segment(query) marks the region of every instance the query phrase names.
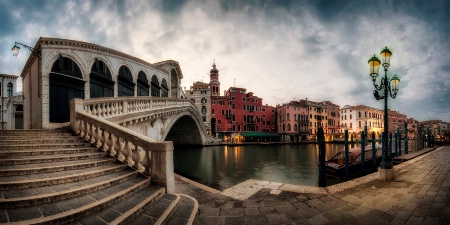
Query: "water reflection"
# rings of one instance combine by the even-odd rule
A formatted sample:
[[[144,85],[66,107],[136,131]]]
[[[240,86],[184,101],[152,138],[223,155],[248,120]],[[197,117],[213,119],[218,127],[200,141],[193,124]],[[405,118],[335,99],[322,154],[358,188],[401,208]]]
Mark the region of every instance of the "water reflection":
[[[185,147],[174,150],[174,162],[176,172],[212,187],[223,190],[248,179],[266,180],[266,181],[286,183],[299,185],[314,186],[318,186],[318,169],[317,165],[319,153],[318,145],[312,144],[304,144],[302,145],[257,145],[235,146],[233,147],[227,146],[196,147],[192,148]],[[330,159],[339,151],[344,150],[344,145],[340,144],[326,144],[326,160]],[[340,182],[334,179],[328,178],[327,183],[328,185]],[[410,151],[415,147],[410,145]],[[355,147],[360,145],[355,144]]]

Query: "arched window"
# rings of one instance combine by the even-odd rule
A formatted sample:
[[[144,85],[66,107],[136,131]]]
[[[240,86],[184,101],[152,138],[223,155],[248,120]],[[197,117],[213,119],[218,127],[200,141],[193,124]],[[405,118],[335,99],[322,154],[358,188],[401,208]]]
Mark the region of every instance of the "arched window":
[[[166,81],[163,77],[161,87],[162,92],[161,93],[161,97],[168,97],[168,89],[169,91],[168,86]]]
[[[287,130],[290,131],[291,129],[291,125],[289,123],[287,126]]]
[[[153,75],[151,81],[151,96],[160,97],[160,88],[161,90],[159,83],[159,81],[156,75]]]
[[[135,84],[133,82],[133,78],[131,72],[128,67],[124,66],[122,66],[119,68],[118,79],[118,96],[134,96],[134,88]]]
[[[114,83],[115,83],[112,79],[111,73],[109,69],[106,64],[102,61],[98,59],[94,59],[96,60],[92,66],[90,76],[90,98],[109,97],[113,97],[114,95]]]
[[[13,84],[12,83],[8,83],[7,86],[7,95],[8,97],[12,97],[13,95]]]
[[[297,124],[294,124],[294,131],[297,131]]]
[[[207,102],[206,98],[203,97],[201,100],[202,105],[203,104],[206,104]]]
[[[287,118],[288,122],[290,119],[290,115],[291,114],[287,113]]]
[[[148,80],[146,74],[142,71],[141,70],[138,74],[137,85],[137,96],[149,96],[149,89],[150,85],[148,84]]]
[[[78,65],[70,58],[59,55],[59,58],[53,63],[50,74],[49,79],[49,106],[50,116],[49,121],[58,123],[67,122],[70,120],[70,107],[69,103],[72,98],[84,98],[84,82],[83,77],[80,69]],[[11,93],[12,91],[12,84],[11,86]]]
[[[360,119],[361,115],[361,112],[358,112],[358,116]]]

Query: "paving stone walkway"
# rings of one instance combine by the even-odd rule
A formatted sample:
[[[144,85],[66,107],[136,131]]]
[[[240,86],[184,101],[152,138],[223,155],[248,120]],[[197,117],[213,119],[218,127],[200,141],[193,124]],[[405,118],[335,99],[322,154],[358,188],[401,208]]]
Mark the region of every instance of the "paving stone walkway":
[[[198,186],[177,178],[177,192],[189,195],[197,199],[199,203],[199,211],[195,224],[220,225],[224,224],[241,225],[252,225],[311,224],[315,225],[328,224],[334,225],[345,224],[420,224],[441,225],[450,224],[450,146],[446,146],[396,166],[396,179],[392,181],[381,181],[374,179],[375,175],[369,175],[365,178],[360,179],[356,186],[352,181],[340,184],[339,191],[331,191],[332,187],[326,191],[306,193],[301,193],[282,190],[275,191],[269,188],[262,188],[245,200],[237,200],[216,192],[207,191]]]

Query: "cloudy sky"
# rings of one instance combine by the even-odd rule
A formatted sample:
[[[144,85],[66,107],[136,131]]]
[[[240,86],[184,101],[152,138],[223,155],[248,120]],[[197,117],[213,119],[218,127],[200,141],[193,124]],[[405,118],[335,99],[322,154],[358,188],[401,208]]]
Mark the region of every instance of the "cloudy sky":
[[[305,98],[315,101],[329,100],[341,106],[362,104],[382,109],[384,103],[373,98],[373,85],[368,72],[368,59],[376,53],[377,57],[384,46],[388,46],[393,52],[388,76],[397,74],[401,81],[399,94],[396,99],[390,101],[389,107],[419,120],[440,119],[450,122],[450,1],[440,0],[380,0],[376,1],[348,0],[319,0],[315,1],[297,0],[266,0],[240,1],[236,0],[102,1],[32,1],[0,0],[0,73],[19,75],[29,54],[23,47],[18,58],[12,56],[11,49],[15,41],[33,46],[41,36],[62,38],[90,42],[121,51],[152,63],[172,59],[180,62],[184,77],[182,85],[188,88],[195,80],[209,82],[209,72],[214,58],[220,73],[221,91],[233,86],[244,87],[263,99],[263,103],[273,105]]]

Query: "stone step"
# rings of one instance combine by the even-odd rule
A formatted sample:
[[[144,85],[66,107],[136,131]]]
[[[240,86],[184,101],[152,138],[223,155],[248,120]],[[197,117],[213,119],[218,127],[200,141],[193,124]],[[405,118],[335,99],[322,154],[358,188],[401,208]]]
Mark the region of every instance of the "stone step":
[[[150,183],[150,178],[143,178],[142,175],[122,182],[115,185],[92,192],[85,195],[59,201],[14,209],[5,209],[6,217],[0,219],[5,220],[0,222],[7,222],[19,224],[61,224],[78,221],[90,214],[99,211],[128,199],[128,198],[141,190],[149,187]],[[153,194],[158,191],[164,192],[164,188],[151,185],[152,188],[146,192],[147,196]]]
[[[66,136],[73,136],[73,134],[68,130],[2,130],[4,131],[0,131],[0,137],[7,136],[54,136],[61,136],[59,135]]]
[[[112,161],[106,161],[105,165],[98,164],[93,166],[91,165],[75,169],[73,168],[69,168],[73,170],[69,170],[57,172],[52,171],[48,173],[42,173],[27,175],[19,176],[10,176],[0,177],[0,190],[25,189],[25,188],[47,186],[57,184],[69,183],[87,179],[113,173],[124,170],[127,166],[121,163],[112,164]]]
[[[75,170],[79,169],[90,168],[102,165],[111,164],[117,161],[114,157],[102,157],[101,158],[97,158],[81,160],[73,162],[54,162],[34,164],[28,164],[9,166],[0,166],[0,177],[11,176],[27,175],[45,173],[50,173],[55,172]]]
[[[128,224],[131,225],[136,225],[159,224],[179,224],[181,225],[186,224],[190,225],[194,223],[195,218],[198,211],[198,202],[190,196],[179,194],[165,194],[162,198],[155,202],[150,204],[144,208],[142,213],[135,219]]]
[[[3,199],[0,199],[0,208],[17,208],[53,202],[83,195],[108,187],[135,177],[139,175],[138,171],[126,169],[125,170],[114,173],[75,182],[68,184],[58,184],[50,186],[40,187],[36,187],[20,190],[13,189],[15,190],[2,191]]]
[[[163,195],[158,201],[152,203],[144,207],[142,213],[129,223],[129,225],[158,224],[162,224],[167,217],[173,212],[173,210],[177,205],[180,199],[180,195],[168,194]]]
[[[47,155],[68,154],[84,153],[95,152],[100,151],[95,147],[80,147],[78,148],[63,148],[47,149],[43,149],[21,150],[4,150],[0,151],[0,158],[6,158],[12,156],[28,156]]]
[[[128,224],[132,221],[139,217],[145,207],[152,203],[156,201],[160,201],[165,198],[166,194],[164,188],[158,188],[155,186],[150,185],[125,199],[113,205],[102,210],[92,214],[72,224],[78,224],[76,225],[85,224]]]
[[[28,139],[35,138],[41,138],[50,137],[57,138],[74,137],[78,137],[71,133],[42,133],[28,134],[24,133],[22,134],[16,133],[7,135],[0,133],[0,140],[7,140],[11,139],[18,140]]]
[[[43,149],[64,148],[69,148],[86,147],[90,147],[93,145],[87,142],[81,142],[79,143],[57,143],[37,144],[17,144],[6,146],[2,146],[0,147],[0,151],[3,150],[24,150]]]
[[[6,156],[0,159],[0,166],[10,166],[14,165],[33,164],[49,163],[58,162],[62,162],[82,160],[89,159],[104,157],[108,154],[105,152],[97,151],[99,152],[89,153],[70,154],[54,155],[49,155],[27,156]]]
[[[180,194],[180,200],[176,207],[173,211],[173,213],[164,220],[164,224],[190,225],[194,223],[196,216],[198,212],[198,204],[197,200],[189,196]]]
[[[12,139],[4,140],[0,139],[0,148],[3,146],[17,145],[20,144],[37,144],[58,143],[81,143],[86,142],[85,140],[78,137],[70,136],[66,136],[68,137],[61,137],[57,138],[51,137],[43,137],[37,138],[19,139],[21,140]]]
[[[49,137],[41,138],[35,138],[23,140],[4,140],[0,141],[0,149],[4,146],[8,146],[25,144],[29,145],[30,144],[47,144],[68,143],[86,143],[86,141],[85,140],[78,137],[69,136],[71,137],[57,138]]]

